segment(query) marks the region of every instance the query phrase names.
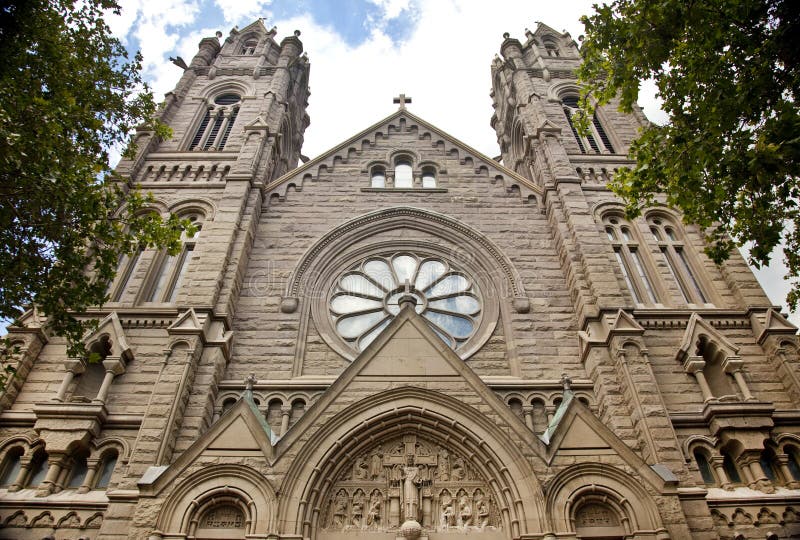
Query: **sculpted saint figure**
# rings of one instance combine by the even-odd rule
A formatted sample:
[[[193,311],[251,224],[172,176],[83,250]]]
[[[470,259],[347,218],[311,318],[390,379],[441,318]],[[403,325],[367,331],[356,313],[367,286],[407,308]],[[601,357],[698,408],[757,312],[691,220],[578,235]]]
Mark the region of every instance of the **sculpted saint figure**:
[[[367,525],[370,526],[375,525],[377,528],[380,524],[382,503],[381,497],[378,493],[373,493],[370,503],[370,507],[367,516]]]
[[[379,479],[382,473],[383,466],[382,461],[380,454],[376,453],[371,456],[370,461],[369,473],[370,479],[375,480]]]
[[[362,524],[363,517],[364,505],[363,495],[359,492],[354,498],[353,502],[351,522],[353,526],[357,528],[361,528]]]
[[[459,519],[461,527],[466,527],[470,524],[472,517],[472,507],[466,495],[464,495],[460,498],[459,505]]]
[[[450,471],[449,454],[446,449],[442,448],[438,453],[437,474],[437,479],[443,481],[450,481]]]
[[[333,516],[331,524],[332,528],[344,528],[346,519],[348,502],[346,494],[341,490],[337,495],[333,505]]]
[[[404,468],[403,505],[404,515],[406,520],[412,519],[416,520],[419,519],[419,507],[420,505],[418,484],[421,482],[418,476],[418,467],[414,466],[408,466]]]
[[[463,457],[457,457],[454,461],[452,468],[451,474],[452,480],[458,481],[466,478],[466,466]]]
[[[452,499],[448,497],[442,500],[441,504],[440,527],[443,529],[447,529],[453,523],[454,515],[454,510],[452,504]]]
[[[368,466],[366,458],[362,457],[357,459],[356,474],[355,472],[356,479],[363,480],[368,479]]]
[[[489,511],[488,506],[484,500],[480,500],[477,505],[478,524],[482,530],[489,525]]]
[[[403,478],[403,470],[401,465],[397,464],[392,470],[392,475],[391,480],[395,482],[400,482]]]

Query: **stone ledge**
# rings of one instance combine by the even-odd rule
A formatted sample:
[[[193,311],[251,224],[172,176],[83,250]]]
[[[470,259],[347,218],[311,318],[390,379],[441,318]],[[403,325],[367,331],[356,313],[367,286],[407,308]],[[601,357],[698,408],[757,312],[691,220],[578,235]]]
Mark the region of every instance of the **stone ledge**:
[[[360,189],[361,192],[379,193],[447,193],[449,189],[445,188],[379,188],[365,187]]]

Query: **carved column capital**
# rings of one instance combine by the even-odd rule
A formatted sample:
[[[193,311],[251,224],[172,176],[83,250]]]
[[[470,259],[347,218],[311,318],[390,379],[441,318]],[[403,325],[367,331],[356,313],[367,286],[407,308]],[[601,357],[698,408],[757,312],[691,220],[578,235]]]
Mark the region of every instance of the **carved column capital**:
[[[687,356],[683,363],[684,368],[687,373],[694,374],[698,372],[702,372],[706,366],[706,362],[702,357],[698,356]]]
[[[65,359],[64,364],[65,370],[76,375],[81,374],[85,371],[86,367],[85,363],[82,359],[76,358],[70,358],[66,360]]]
[[[125,372],[126,367],[126,363],[122,357],[113,357],[109,356],[104,360],[102,362],[103,366],[106,371],[111,373],[115,376],[120,375]]]
[[[722,367],[725,373],[732,374],[741,370],[743,366],[743,362],[741,357],[731,356],[722,361]]]

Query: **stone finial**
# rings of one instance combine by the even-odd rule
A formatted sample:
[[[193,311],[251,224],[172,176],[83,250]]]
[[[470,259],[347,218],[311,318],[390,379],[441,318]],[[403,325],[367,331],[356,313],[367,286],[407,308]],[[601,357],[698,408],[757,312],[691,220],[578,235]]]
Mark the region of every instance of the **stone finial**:
[[[572,381],[570,377],[569,378],[565,372],[562,376],[560,381],[562,385],[565,392],[567,391],[571,391],[571,387]]]

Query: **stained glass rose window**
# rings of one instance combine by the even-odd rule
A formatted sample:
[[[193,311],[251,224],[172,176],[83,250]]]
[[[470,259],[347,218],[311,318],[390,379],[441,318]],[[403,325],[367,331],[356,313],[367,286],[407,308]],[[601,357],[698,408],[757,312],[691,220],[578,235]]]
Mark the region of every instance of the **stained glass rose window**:
[[[398,301],[402,295],[412,295],[416,300],[415,309],[427,322],[436,334],[453,349],[457,349],[469,339],[478,327],[481,315],[481,297],[476,285],[464,272],[440,258],[419,256],[412,253],[398,253],[393,255],[370,257],[344,272],[336,281],[330,299],[329,310],[333,325],[340,336],[358,351],[364,350],[382,331],[400,311]]]

